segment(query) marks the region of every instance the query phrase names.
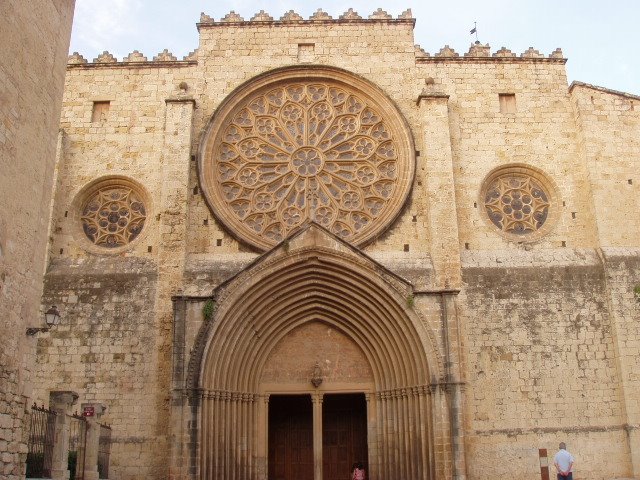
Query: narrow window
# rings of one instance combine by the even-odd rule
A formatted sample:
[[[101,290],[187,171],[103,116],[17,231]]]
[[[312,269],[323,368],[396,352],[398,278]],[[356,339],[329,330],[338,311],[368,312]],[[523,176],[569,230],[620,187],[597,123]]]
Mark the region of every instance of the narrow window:
[[[303,63],[309,63],[314,61],[314,56],[315,44],[311,43],[305,43],[303,44],[298,44],[298,62]]]
[[[509,94],[505,93],[503,94],[499,94],[500,113],[516,113],[516,105],[515,94]]]
[[[102,123],[106,121],[110,105],[110,101],[93,101],[92,122]]]

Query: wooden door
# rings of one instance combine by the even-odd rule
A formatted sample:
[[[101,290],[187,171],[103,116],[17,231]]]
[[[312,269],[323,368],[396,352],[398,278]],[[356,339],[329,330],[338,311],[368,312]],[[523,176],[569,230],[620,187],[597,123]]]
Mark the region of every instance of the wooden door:
[[[271,396],[269,400],[269,458],[268,462],[269,480],[290,480],[313,479],[313,426],[311,397],[307,395],[286,396]]]
[[[367,471],[367,425],[366,402],[364,394],[337,394],[335,395],[325,395],[323,399],[323,480],[349,480],[353,463],[362,462]]]

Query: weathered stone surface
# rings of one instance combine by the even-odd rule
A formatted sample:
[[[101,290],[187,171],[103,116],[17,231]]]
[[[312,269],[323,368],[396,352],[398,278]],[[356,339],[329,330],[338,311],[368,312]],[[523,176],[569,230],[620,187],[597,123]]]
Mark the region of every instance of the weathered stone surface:
[[[43,327],[43,320],[40,302],[54,174],[59,121],[74,4],[73,0],[63,2],[46,0],[23,1],[7,0],[2,3],[0,19],[0,82],[2,91],[0,105],[0,280],[0,411],[0,477],[9,480],[23,479],[26,454],[28,407],[30,403],[35,340],[25,335],[26,327]]]

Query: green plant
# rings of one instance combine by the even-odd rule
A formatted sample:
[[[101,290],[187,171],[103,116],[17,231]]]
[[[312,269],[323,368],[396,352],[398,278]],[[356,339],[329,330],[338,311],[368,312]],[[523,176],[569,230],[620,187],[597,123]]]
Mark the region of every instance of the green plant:
[[[208,299],[203,306],[202,311],[203,318],[208,321],[209,320],[213,317],[213,313],[215,312],[216,304],[213,299]]]
[[[640,301],[640,285],[636,285],[633,290],[636,300]]]
[[[406,304],[408,308],[413,308],[415,304],[415,298],[413,294],[409,294],[406,299]]]

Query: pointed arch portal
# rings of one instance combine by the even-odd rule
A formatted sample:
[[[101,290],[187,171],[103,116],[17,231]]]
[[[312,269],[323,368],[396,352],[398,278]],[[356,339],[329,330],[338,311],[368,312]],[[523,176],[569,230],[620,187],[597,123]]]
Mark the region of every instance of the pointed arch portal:
[[[268,479],[269,399],[279,395],[306,395],[312,403],[314,479],[322,480],[322,430],[323,400],[327,394],[361,393],[366,399],[366,437],[369,477],[375,479],[434,478],[433,421],[428,379],[439,376],[441,368],[433,343],[421,321],[406,302],[410,286],[366,257],[316,245],[289,251],[287,247],[272,259],[250,267],[223,287],[215,317],[207,333],[198,382],[201,394],[198,460],[199,479]],[[321,353],[330,358],[332,349],[339,349],[361,374],[352,378],[333,363],[329,369]],[[285,362],[278,360],[278,351],[298,348],[299,360]],[[314,365],[318,360],[323,381],[317,388],[311,383]]]

